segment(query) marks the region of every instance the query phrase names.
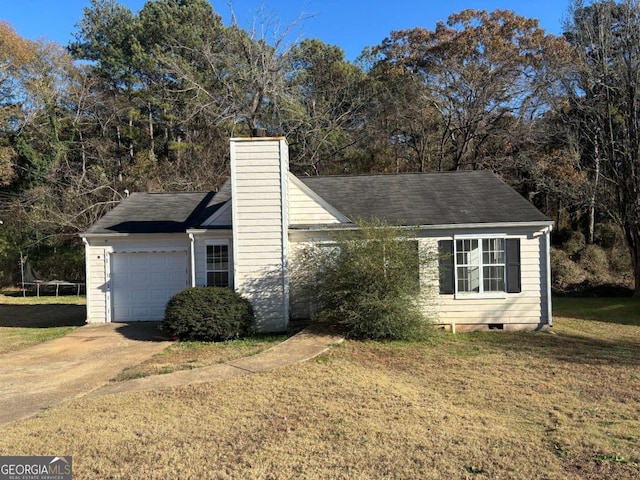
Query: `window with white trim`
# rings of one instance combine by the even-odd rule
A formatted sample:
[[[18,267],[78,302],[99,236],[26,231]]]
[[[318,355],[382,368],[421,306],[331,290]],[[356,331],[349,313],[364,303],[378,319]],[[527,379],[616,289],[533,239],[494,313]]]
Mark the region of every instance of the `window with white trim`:
[[[484,239],[456,239],[456,248],[457,291],[466,293],[505,292],[505,251],[503,238],[486,238]]]
[[[224,240],[206,245],[206,286],[226,287],[230,287],[230,268],[229,245],[228,241]]]
[[[480,294],[517,293],[521,291],[520,268],[520,238],[507,238],[500,236],[474,237],[468,236],[458,236],[453,240],[442,240],[438,242],[440,279],[440,294]]]

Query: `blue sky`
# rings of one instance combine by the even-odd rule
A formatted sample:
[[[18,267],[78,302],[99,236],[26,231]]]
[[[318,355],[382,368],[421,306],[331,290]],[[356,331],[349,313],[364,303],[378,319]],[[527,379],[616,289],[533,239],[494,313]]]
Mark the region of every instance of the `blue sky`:
[[[538,18],[542,27],[550,33],[560,34],[563,20],[569,0],[453,0],[449,1],[411,0],[233,0],[233,7],[239,22],[246,29],[251,27],[258,11],[262,10],[284,28],[302,15],[306,17],[289,37],[291,42],[301,38],[317,38],[326,43],[340,46],[346,53],[347,59],[354,60],[365,47],[379,44],[391,31],[412,28],[417,26],[433,29],[438,20],[445,20],[449,14],[469,8],[490,10],[499,9],[510,9],[523,16]],[[24,37],[31,39],[43,38],[66,45],[72,38],[76,23],[81,19],[84,7],[89,5],[89,0],[4,0],[0,13],[0,19],[7,21]],[[225,23],[229,24],[230,14],[227,0],[211,0],[214,10],[222,16]],[[146,0],[119,0],[121,4],[125,5],[135,12],[141,9]]]

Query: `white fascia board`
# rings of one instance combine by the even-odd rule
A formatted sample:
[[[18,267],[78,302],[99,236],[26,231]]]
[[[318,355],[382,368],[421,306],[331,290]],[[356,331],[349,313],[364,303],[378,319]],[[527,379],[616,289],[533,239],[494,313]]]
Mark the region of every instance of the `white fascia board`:
[[[550,221],[520,222],[510,222],[488,223],[476,223],[454,224],[432,225],[421,225],[414,227],[406,227],[409,228],[416,228],[428,230],[462,229],[476,229],[499,228],[519,228],[524,227],[545,228],[553,226],[554,222],[549,220]]]
[[[533,228],[553,228],[554,221],[540,221],[538,222],[511,222],[489,223],[476,223],[454,224],[403,226],[399,227],[406,229],[433,230],[479,229],[484,229],[493,228],[497,229],[510,228],[520,228],[524,227]],[[359,229],[356,224],[352,223],[348,225],[342,224],[312,225],[291,225],[290,230],[307,231],[322,231],[348,229]]]
[[[212,233],[231,233],[233,229],[227,229],[215,228],[203,229],[194,228],[190,229],[187,229],[186,232],[188,234],[192,234],[196,235]]]
[[[284,141],[288,143],[285,136],[265,136],[263,137],[231,137],[230,140],[232,142],[241,142],[270,141]]]
[[[112,233],[90,234],[83,234],[85,233],[78,235],[82,238],[88,238],[86,239],[96,238],[106,238],[123,237],[127,237],[134,234],[126,233]]]
[[[99,238],[109,239],[110,238],[120,238],[133,236],[137,237],[148,236],[157,236],[161,235],[176,236],[180,235],[183,236],[189,232],[183,231],[179,232],[161,232],[151,233],[147,232],[141,233],[111,233],[89,234],[79,234],[80,238],[92,239]]]

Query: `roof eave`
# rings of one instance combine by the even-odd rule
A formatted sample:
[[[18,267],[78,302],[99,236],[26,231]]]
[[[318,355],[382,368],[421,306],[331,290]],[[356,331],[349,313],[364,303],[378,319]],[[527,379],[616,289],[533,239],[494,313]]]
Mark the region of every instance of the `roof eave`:
[[[443,230],[466,229],[508,228],[553,228],[554,222],[549,219],[544,221],[499,222],[493,223],[466,223],[446,224],[428,225],[400,226],[400,228],[427,230]],[[302,231],[322,231],[352,229],[358,229],[357,225],[352,223],[344,224],[334,223],[336,224],[326,224],[304,225],[300,224],[294,225],[290,225],[288,229]]]
[[[124,233],[122,232],[100,233],[89,233],[85,232],[78,235],[81,238],[101,238],[108,237],[106,238],[126,237],[134,235],[138,236],[141,235],[183,235],[187,232],[183,231],[174,231],[172,232],[128,232]]]

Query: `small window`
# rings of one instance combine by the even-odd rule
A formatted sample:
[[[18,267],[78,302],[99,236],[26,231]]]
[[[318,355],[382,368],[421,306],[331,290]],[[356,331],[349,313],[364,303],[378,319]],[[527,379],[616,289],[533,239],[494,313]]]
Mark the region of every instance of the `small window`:
[[[226,287],[230,287],[230,281],[229,244],[221,244],[206,245],[206,282],[207,286]]]

